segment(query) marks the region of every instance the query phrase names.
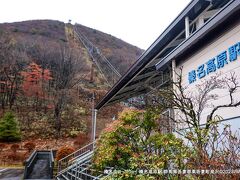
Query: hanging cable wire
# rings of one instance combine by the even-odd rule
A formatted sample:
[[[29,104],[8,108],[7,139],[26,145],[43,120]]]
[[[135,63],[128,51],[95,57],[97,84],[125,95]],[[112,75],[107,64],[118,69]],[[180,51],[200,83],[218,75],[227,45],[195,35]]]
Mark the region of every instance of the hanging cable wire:
[[[117,70],[110,62],[102,53],[99,49],[98,47],[94,46],[92,42],[84,35],[83,35],[77,27],[77,25],[74,26],[74,31],[79,40],[81,41],[84,46],[87,50],[89,55],[98,69],[101,75],[106,81],[108,85],[108,86],[112,87],[112,86],[121,76],[121,75]]]

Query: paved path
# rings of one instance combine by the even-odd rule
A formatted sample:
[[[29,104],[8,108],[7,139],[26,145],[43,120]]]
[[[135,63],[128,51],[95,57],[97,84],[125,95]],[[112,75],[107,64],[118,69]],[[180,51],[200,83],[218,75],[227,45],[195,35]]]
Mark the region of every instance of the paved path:
[[[10,168],[2,169],[4,168],[0,169],[0,180],[21,180],[23,177],[24,169],[8,169]]]
[[[49,163],[48,159],[38,159],[34,165],[32,172],[29,174],[28,178],[31,179],[50,179],[50,174]]]

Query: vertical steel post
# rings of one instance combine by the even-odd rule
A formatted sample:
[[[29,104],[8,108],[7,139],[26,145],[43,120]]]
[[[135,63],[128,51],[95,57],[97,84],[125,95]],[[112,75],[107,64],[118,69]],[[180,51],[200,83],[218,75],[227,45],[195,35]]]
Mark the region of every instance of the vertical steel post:
[[[185,34],[186,40],[188,38],[190,34],[189,31],[190,26],[189,25],[189,18],[187,15],[185,18]]]
[[[94,131],[95,127],[94,125],[96,124],[94,123],[95,119],[95,108],[94,110],[95,102],[95,95],[93,92],[92,97],[92,125],[91,140],[94,141],[95,139],[95,134],[94,136],[95,130]]]
[[[93,124],[94,124],[93,128],[94,126],[93,133],[93,141],[97,140],[96,139],[96,125],[97,115],[97,111],[98,110],[94,109],[94,117],[93,121],[94,119]]]
[[[173,82],[176,82],[177,78],[176,77],[176,62],[174,58],[172,61],[171,67],[172,65],[172,78]]]
[[[172,61],[172,81],[174,82],[173,85],[173,91],[177,91],[175,90],[177,89],[175,84],[174,84],[177,80],[177,72],[176,65],[176,61],[174,58]],[[171,110],[170,108],[170,117],[171,115],[174,120],[176,117],[175,113],[176,113],[173,107]],[[170,119],[171,123],[170,123],[172,127],[171,127],[173,131],[174,131],[176,127],[175,128],[176,123]]]

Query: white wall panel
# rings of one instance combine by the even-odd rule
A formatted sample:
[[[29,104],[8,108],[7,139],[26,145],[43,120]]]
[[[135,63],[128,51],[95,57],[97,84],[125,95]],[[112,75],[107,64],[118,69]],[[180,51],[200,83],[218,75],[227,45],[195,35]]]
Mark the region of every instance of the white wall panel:
[[[240,42],[240,24],[230,30],[213,42],[209,44],[197,52],[193,52],[192,56],[187,59],[177,66],[178,71],[180,67],[183,67],[183,85],[188,87],[188,91],[192,93],[196,93],[196,85],[201,84],[211,76],[219,75],[219,78],[223,78],[230,75],[230,73],[235,72],[238,80],[240,83],[240,55],[238,55],[237,60],[233,61],[234,62],[230,62],[228,57],[228,63],[223,68],[219,69],[215,72],[205,76],[202,80],[198,79],[193,83],[189,84],[188,77],[188,73],[192,70],[197,70],[198,66],[202,64],[205,64],[208,60],[213,58],[224,51],[227,51],[227,57],[228,55],[228,48],[236,43]],[[208,114],[211,112],[212,108],[217,105],[229,103],[230,102],[229,97],[226,90],[221,90],[213,92],[219,95],[219,99],[211,101],[208,105],[212,107],[206,107],[202,115],[201,119],[202,123],[204,123]],[[240,107],[235,108],[231,108],[221,109],[215,113],[221,116],[225,119],[227,118],[231,118],[240,116]],[[234,96],[235,100],[240,100],[240,88]],[[239,124],[240,126],[240,121]]]

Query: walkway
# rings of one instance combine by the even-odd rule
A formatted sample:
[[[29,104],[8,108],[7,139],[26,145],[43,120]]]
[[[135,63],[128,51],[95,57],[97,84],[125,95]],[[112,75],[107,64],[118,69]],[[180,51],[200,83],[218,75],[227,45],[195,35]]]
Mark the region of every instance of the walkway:
[[[24,169],[12,169],[7,168],[3,169],[0,169],[0,179],[3,180],[19,180],[23,178]]]
[[[50,174],[49,164],[49,160],[47,159],[38,159],[34,165],[32,172],[29,174],[28,179],[51,179]]]

